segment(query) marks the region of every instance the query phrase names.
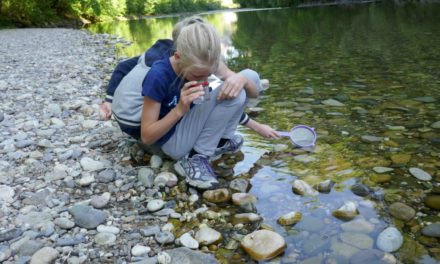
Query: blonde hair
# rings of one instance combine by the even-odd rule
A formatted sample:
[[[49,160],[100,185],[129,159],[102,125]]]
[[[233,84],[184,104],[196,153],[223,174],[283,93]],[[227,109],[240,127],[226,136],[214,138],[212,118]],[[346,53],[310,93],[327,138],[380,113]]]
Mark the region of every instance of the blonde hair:
[[[173,41],[176,41],[181,32],[182,28],[188,25],[196,23],[207,23],[204,19],[199,16],[192,16],[184,19],[175,24],[174,28],[173,26],[172,37]]]
[[[221,47],[220,37],[214,27],[207,23],[194,23],[183,27],[176,41],[176,52],[180,54],[179,65],[182,70],[181,74],[185,75],[194,68],[200,68],[209,67],[212,74],[215,70],[216,72],[220,61]]]

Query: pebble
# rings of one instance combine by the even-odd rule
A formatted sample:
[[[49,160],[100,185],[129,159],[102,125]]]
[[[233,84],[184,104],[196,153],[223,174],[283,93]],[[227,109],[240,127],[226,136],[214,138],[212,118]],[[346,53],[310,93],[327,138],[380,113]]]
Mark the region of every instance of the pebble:
[[[147,256],[148,254],[151,250],[151,248],[146,246],[139,245],[135,245],[131,250],[132,255],[135,256]]]
[[[91,199],[90,203],[94,208],[98,209],[105,208],[108,204],[110,200],[111,196],[112,195],[108,192],[106,192],[99,196],[97,195],[92,196]]]
[[[165,245],[163,244],[168,244],[173,243],[175,238],[173,234],[171,232],[167,231],[159,232],[155,233],[154,237],[156,241],[160,244]]]
[[[55,225],[56,225],[62,228],[63,229],[70,229],[74,227],[75,225],[76,224],[72,221],[66,218],[58,218],[54,220]]]
[[[69,209],[69,212],[73,215],[75,224],[81,227],[89,229],[93,229],[95,228],[106,220],[107,216],[107,214],[103,212],[84,205],[77,205]]]
[[[100,170],[104,168],[104,164],[102,162],[94,160],[88,157],[85,157],[81,159],[80,163],[84,171],[95,171]]]
[[[49,264],[51,263],[58,257],[59,253],[56,249],[49,247],[44,247],[37,251],[32,257],[30,261],[30,264]]]
[[[190,233],[184,233],[179,239],[181,245],[188,248],[193,249],[198,249],[199,247],[199,242],[195,239],[192,237]]]
[[[12,203],[14,200],[15,191],[14,190],[12,187],[4,185],[0,185],[0,201],[3,201],[7,203]]]
[[[148,202],[147,207],[148,211],[151,212],[155,212],[163,208],[165,204],[164,200],[156,199]]]
[[[104,233],[99,233],[95,236],[94,241],[99,245],[108,245],[113,244],[116,240],[116,235],[112,233],[108,233],[106,232]]]
[[[117,234],[120,232],[120,229],[114,226],[110,226],[100,225],[97,227],[97,231],[101,233],[111,233],[116,235]]]

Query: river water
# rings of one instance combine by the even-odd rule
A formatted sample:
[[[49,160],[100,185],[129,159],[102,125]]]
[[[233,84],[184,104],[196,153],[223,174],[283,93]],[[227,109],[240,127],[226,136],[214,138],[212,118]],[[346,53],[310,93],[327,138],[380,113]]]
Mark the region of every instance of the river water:
[[[295,149],[287,138],[276,140],[265,139],[246,128],[240,127],[239,131],[246,139],[242,154],[223,159],[218,166],[232,167],[234,176],[249,179],[252,185],[250,193],[258,197],[257,211],[264,219],[264,224],[282,235],[287,243],[286,252],[278,259],[283,263],[353,263],[353,256],[373,255],[372,249],[378,249],[377,238],[386,227],[395,226],[403,237],[403,245],[390,254],[402,263],[440,263],[439,239],[432,234],[422,235],[423,227],[440,221],[440,36],[440,4],[394,6],[390,4],[367,4],[369,5],[342,7],[331,6],[303,9],[279,9],[201,14],[222,33],[224,56],[228,65],[235,70],[250,68],[257,70],[262,77],[270,80],[271,86],[261,97],[258,105],[248,110],[254,118],[279,130],[287,131],[296,124],[304,124],[314,127],[318,135],[317,147],[311,151]],[[118,35],[134,42],[131,46],[119,48],[120,57],[138,56],[159,38],[170,38],[173,25],[180,17],[166,17],[92,25],[90,31]],[[292,182],[301,180],[311,186],[329,179],[335,184],[330,191],[308,196],[292,192]],[[353,201],[359,213],[352,221],[342,220],[331,214],[348,201]],[[226,263],[240,263],[242,252],[220,248],[217,257]],[[277,223],[279,216],[294,211],[300,212],[303,218],[296,225],[282,226]],[[428,179],[417,178],[409,171],[414,169],[428,173]],[[369,263],[380,263],[378,259]]]

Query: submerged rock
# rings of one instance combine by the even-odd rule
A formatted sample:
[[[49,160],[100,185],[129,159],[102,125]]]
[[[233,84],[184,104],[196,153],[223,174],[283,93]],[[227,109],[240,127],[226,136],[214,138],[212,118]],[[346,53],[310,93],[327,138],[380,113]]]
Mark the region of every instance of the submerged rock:
[[[348,202],[345,202],[343,206],[342,206],[338,209],[332,212],[332,215],[340,219],[345,220],[350,220],[357,216],[359,213],[359,212],[355,203],[351,201],[346,201]]]
[[[281,225],[293,225],[297,223],[301,220],[302,216],[303,215],[299,212],[296,212],[294,211],[281,216],[281,217],[278,218],[277,222]]]
[[[440,195],[429,195],[425,198],[424,202],[426,206],[432,209],[439,210],[440,210]]]
[[[313,188],[318,191],[322,193],[329,193],[335,184],[336,183],[328,179],[324,181],[314,185]]]
[[[394,217],[398,219],[400,219],[404,221],[408,221],[412,219],[415,215],[416,214],[415,210],[411,207],[403,203],[398,202],[394,202],[396,203],[391,204],[389,208],[390,214]]]
[[[393,252],[397,250],[402,246],[403,242],[403,237],[400,232],[399,230],[394,227],[388,227],[379,234],[376,241],[376,244],[379,249],[385,252]]]
[[[432,179],[431,175],[430,175],[426,172],[421,169],[412,167],[412,168],[409,169],[409,172],[415,177],[420,180],[425,181],[430,181]]]
[[[292,185],[292,188],[293,192],[299,195],[308,196],[314,196],[318,195],[318,192],[315,190],[308,184],[305,181],[301,180],[295,180]]]
[[[426,226],[422,229],[422,233],[424,236],[435,237],[440,238],[440,222],[435,222],[437,223],[430,224]]]
[[[258,261],[263,260],[268,260],[273,258],[285,251],[286,245],[283,237],[277,233],[267,230],[259,230],[245,236],[241,242],[241,245],[245,252],[249,254],[251,258]]]

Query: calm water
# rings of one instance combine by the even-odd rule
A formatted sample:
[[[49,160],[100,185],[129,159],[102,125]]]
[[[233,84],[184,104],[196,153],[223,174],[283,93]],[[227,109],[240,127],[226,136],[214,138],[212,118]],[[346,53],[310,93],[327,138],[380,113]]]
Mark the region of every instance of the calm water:
[[[287,131],[296,124],[306,124],[316,128],[318,135],[317,148],[312,152],[302,152],[293,148],[288,139],[272,141],[260,137],[246,128],[240,128],[239,132],[245,135],[244,157],[234,167],[234,176],[249,178],[253,186],[250,192],[258,197],[257,211],[271,227],[285,238],[288,245],[285,254],[279,259],[284,263],[299,263],[307,259],[311,263],[345,263],[360,248],[376,248],[375,240],[382,230],[391,225],[396,226],[404,237],[404,244],[393,256],[404,263],[438,263],[440,259],[439,239],[421,236],[420,229],[428,223],[439,222],[440,153],[440,102],[440,5],[411,5],[396,7],[390,5],[376,4],[353,7],[328,7],[308,9],[282,9],[245,12],[223,12],[204,16],[223,34],[224,55],[231,69],[252,68],[271,81],[271,88],[262,96],[255,119],[279,130]],[[180,18],[159,18],[95,25],[90,29],[95,32],[115,34],[134,41],[133,45],[119,50],[121,56],[134,56],[144,51],[157,39],[170,37],[173,24]],[[345,201],[355,201],[361,215],[355,217],[374,225],[374,230],[360,236],[364,247],[343,239],[344,222],[332,216],[331,212],[343,205]],[[292,182],[299,178],[312,185],[329,179],[337,183],[330,192],[311,197],[298,196],[292,192]],[[416,210],[417,216],[409,221],[402,221],[392,216],[387,208],[395,202],[402,202]],[[277,224],[277,217],[292,211],[300,211],[304,218],[295,226],[286,228]],[[419,181],[408,172],[411,167],[421,168],[433,177],[431,181]],[[355,195],[350,189],[355,183],[372,188],[372,194],[365,197]],[[389,172],[379,174],[372,169],[378,166],[392,168]],[[338,100],[340,106],[332,106],[329,99]],[[426,205],[427,196],[435,202]],[[273,151],[276,145],[281,151]]]

